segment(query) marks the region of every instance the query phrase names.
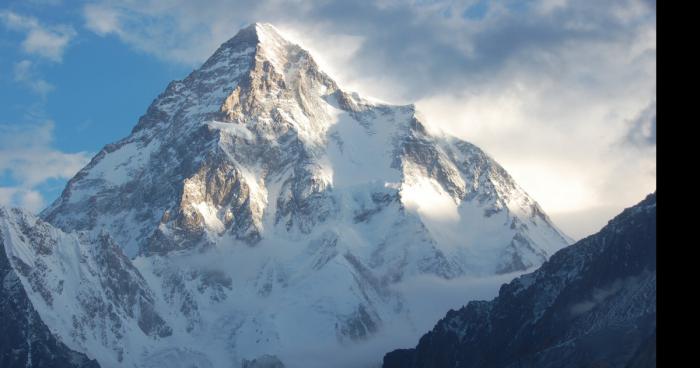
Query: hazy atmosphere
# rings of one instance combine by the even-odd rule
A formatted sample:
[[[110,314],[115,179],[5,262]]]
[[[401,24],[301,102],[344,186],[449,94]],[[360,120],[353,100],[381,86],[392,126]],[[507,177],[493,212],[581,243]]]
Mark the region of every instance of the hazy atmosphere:
[[[163,368],[501,368],[656,367],[656,225],[657,11],[655,1],[522,0],[518,1],[150,0],[9,0],[0,5],[0,229],[0,366],[4,368]]]
[[[3,2],[0,11],[0,97],[5,102],[0,118],[0,203],[38,211],[55,200],[68,179],[104,145],[127,135],[147,106],[170,81],[183,78],[240,28],[255,21],[272,23],[289,38],[308,48],[321,67],[347,88],[392,103],[415,103],[432,129],[445,131],[478,145],[501,163],[567,234],[576,239],[597,231],[610,217],[655,189],[656,171],[656,18],[654,1],[415,1],[236,1],[90,1],[35,0]]]

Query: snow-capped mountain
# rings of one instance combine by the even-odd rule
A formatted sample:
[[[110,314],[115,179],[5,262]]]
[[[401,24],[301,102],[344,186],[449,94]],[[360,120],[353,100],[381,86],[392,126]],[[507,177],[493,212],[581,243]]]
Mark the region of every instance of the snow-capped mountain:
[[[30,301],[17,272],[27,275],[33,272],[42,272],[21,265],[17,270],[11,266],[10,260],[5,251],[5,238],[3,234],[0,238],[0,279],[2,283],[0,290],[0,325],[2,332],[0,336],[0,367],[8,368],[23,367],[87,368],[94,368],[99,367],[96,361],[87,359],[85,355],[69,349],[54,336],[42,320]],[[9,216],[5,209],[0,208],[0,222]],[[19,211],[15,210],[14,215],[20,215]]]
[[[608,223],[600,232],[558,252],[537,271],[520,277],[501,287],[498,297],[491,301],[474,301],[457,311],[451,310],[432,330],[422,337],[416,348],[394,351],[386,355],[383,367],[388,368],[449,367],[507,368],[512,367],[564,368],[569,367],[607,367],[633,368],[656,367],[656,196],[654,192],[636,206],[627,209]]]
[[[419,317],[395,285],[425,274],[445,280],[518,272],[537,266],[569,242],[537,205],[492,158],[475,146],[455,138],[428,133],[412,105],[394,106],[369,100],[342,89],[316,65],[309,53],[287,40],[271,25],[254,23],[226,42],[200,67],[183,80],[173,82],[155,100],[127,138],[106,146],[70,181],[59,199],[40,214],[43,221],[17,211],[5,211],[0,222],[5,251],[32,303],[47,326],[66,345],[108,367],[194,366],[211,367],[283,363],[288,367],[324,366],[323,353],[334,349],[366,343],[395,326],[412,326]]]

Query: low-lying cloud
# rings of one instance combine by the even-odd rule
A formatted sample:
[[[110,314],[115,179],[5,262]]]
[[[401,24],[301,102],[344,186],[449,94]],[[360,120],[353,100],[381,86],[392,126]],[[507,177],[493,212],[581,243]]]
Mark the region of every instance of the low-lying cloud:
[[[328,349],[320,349],[316,346],[309,346],[308,350],[291,352],[285,356],[301,366],[315,367],[331,364],[335,367],[344,368],[367,367],[380,367],[384,354],[397,349],[415,347],[423,334],[431,330],[440,319],[451,309],[457,310],[472,300],[491,300],[496,296],[501,285],[523,273],[522,272],[508,274],[485,277],[464,277],[448,280],[428,275],[423,275],[406,279],[393,287],[401,294],[407,303],[415,308],[409,312],[413,319],[411,324],[394,323],[390,326],[384,326],[366,341],[341,346],[329,344]]]

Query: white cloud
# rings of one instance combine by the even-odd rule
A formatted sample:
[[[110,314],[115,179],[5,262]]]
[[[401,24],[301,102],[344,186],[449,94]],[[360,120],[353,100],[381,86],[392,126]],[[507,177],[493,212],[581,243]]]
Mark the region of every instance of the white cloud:
[[[48,93],[54,89],[54,86],[38,76],[35,70],[34,63],[29,60],[22,60],[14,65],[14,80],[21,83],[40,96],[40,97],[45,98]]]
[[[219,2],[217,7],[192,2],[180,1],[165,2],[157,1],[145,1],[140,3],[126,2],[105,2],[86,5],[83,9],[86,28],[101,36],[114,35],[137,50],[153,54],[164,59],[189,64],[195,64],[201,62],[205,56],[214,51],[216,47],[243,24],[229,27],[222,27],[221,19],[231,14],[240,13],[222,9],[224,2]],[[206,16],[211,16],[211,22],[203,23]],[[174,21],[168,14],[175,14],[178,18]],[[190,12],[192,21],[188,20],[187,12]]]
[[[37,188],[51,179],[67,179],[71,177],[88,162],[90,156],[87,152],[67,153],[51,148],[53,133],[53,123],[49,121],[42,124],[29,126],[15,125],[0,125],[0,174],[11,178],[14,184],[10,186],[0,187],[0,204],[23,207],[36,212],[44,206],[44,200]]]
[[[64,52],[71,40],[75,37],[76,33],[72,27],[65,25],[47,26],[42,24],[34,17],[20,15],[10,11],[0,11],[0,20],[7,28],[15,31],[22,32],[26,34],[25,38],[22,43],[23,50],[28,53],[37,55],[55,62],[61,62],[63,57]]]
[[[402,185],[401,190],[401,194],[402,202],[407,210],[416,212],[422,216],[433,220],[456,223],[459,222],[458,204],[440,185],[436,180],[431,178],[418,176],[409,176],[410,180]]]
[[[537,11],[542,14],[549,14],[558,9],[565,8],[569,0],[541,0],[537,5]]]
[[[655,189],[655,105],[656,83],[656,12],[654,3],[638,0],[578,2],[547,0],[517,4],[490,1],[483,14],[473,19],[462,17],[476,2],[424,1],[387,1],[375,2],[310,1],[283,3],[276,1],[239,1],[234,8],[226,0],[212,0],[195,2],[152,0],[125,2],[102,0],[83,8],[87,27],[100,35],[113,34],[132,47],[170,61],[197,65],[242,26],[255,21],[272,22],[320,59],[320,64],[344,86],[380,99],[399,103],[416,102],[429,124],[477,144],[495,157],[556,221],[566,219],[564,230],[577,238],[596,230],[610,218],[600,217],[610,209],[619,210],[633,204]],[[629,144],[631,139],[644,144]]]
[[[45,205],[42,195],[37,191],[14,187],[0,187],[0,205],[2,206],[19,207],[34,213],[39,212]]]
[[[558,60],[538,68],[527,65],[528,56],[517,58],[514,63],[491,75],[489,81],[467,85],[462,92],[451,91],[419,100],[417,105],[433,128],[443,130],[479,145],[499,161],[525,190],[529,192],[564,231],[577,239],[597,230],[609,220],[610,210],[603,217],[600,208],[614,208],[613,214],[637,202],[655,188],[655,56],[635,43],[597,42],[593,44],[580,44],[549,51]],[[577,221],[569,221],[576,214],[580,215]]]
[[[93,4],[89,4],[84,7],[83,11],[86,22],[86,27],[99,35],[103,36],[112,33],[122,34],[120,27],[119,14],[116,10],[106,7]]]

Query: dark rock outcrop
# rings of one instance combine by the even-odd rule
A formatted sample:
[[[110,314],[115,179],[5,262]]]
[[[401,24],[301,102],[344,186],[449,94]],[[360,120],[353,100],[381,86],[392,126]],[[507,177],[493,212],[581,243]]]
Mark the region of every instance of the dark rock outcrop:
[[[556,253],[537,271],[520,277],[501,287],[498,297],[491,301],[473,301],[459,310],[449,312],[432,330],[422,337],[416,348],[390,352],[384,359],[383,368],[492,367],[612,367],[656,367],[656,194],[651,194],[639,204],[622,212],[598,233],[588,237]]]

